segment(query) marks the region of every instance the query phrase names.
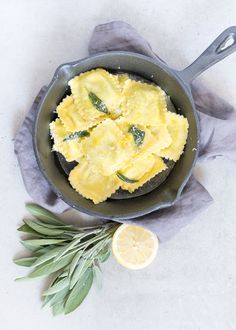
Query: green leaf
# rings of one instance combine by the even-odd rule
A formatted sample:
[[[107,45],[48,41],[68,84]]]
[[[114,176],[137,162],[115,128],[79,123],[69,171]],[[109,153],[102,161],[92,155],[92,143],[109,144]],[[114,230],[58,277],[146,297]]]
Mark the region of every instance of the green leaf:
[[[108,249],[104,251],[99,254],[98,257],[99,262],[103,263],[108,260],[108,257],[109,259],[111,253],[110,250],[111,249]]]
[[[106,114],[110,114],[110,113],[107,108],[104,102],[95,94],[91,92],[90,91],[88,95],[90,100],[93,105],[97,110],[102,112]]]
[[[33,203],[30,203],[26,205],[26,209],[34,216],[39,219],[49,223],[50,224],[56,224],[60,225],[60,224],[64,225],[64,222],[59,218],[49,211],[42,207],[38,205]]]
[[[145,131],[143,131],[139,129],[134,125],[131,125],[128,131],[128,132],[132,134],[134,139],[135,144],[139,147],[143,142],[145,137]]]
[[[23,258],[15,259],[14,262],[15,264],[20,266],[31,267],[33,264],[37,259],[37,257],[27,257]]]
[[[43,300],[41,308],[42,307],[43,308],[44,307],[51,301],[54,296],[55,295],[48,296],[50,295],[46,296],[45,296]]]
[[[93,268],[93,275],[95,283],[98,289],[101,289],[102,287],[102,273],[100,269],[96,264]]]
[[[48,290],[43,293],[43,296],[50,295],[54,294],[66,288],[67,287],[69,287],[69,278],[65,277],[66,278],[62,278],[62,279],[51,286],[50,286]]]
[[[53,297],[50,302],[50,306],[53,306],[59,303],[60,302],[62,302],[64,305],[64,301],[67,295],[68,295],[69,289],[67,288],[64,289],[56,293]]]
[[[71,232],[71,231],[74,232],[76,231],[77,233],[77,228],[76,228],[71,225],[58,225],[54,224],[56,225],[46,223],[39,220],[36,222],[38,223],[42,226],[50,229],[59,229]]]
[[[24,219],[24,222],[35,231],[41,234],[48,236],[53,236],[60,235],[64,233],[64,230],[58,229],[53,229],[42,226],[41,226],[39,222],[34,221],[26,219]]]
[[[21,232],[33,234],[37,236],[42,236],[34,230],[32,228],[25,224],[24,224],[17,229],[17,230]]]
[[[81,257],[83,253],[83,251],[78,251],[80,252],[77,252],[72,261],[70,265],[69,272],[69,276],[70,278],[73,273],[77,265],[79,260]]]
[[[120,172],[115,173],[117,174],[118,178],[127,183],[132,183],[130,184],[134,183],[136,183],[139,181],[135,179],[130,179],[125,176]]]
[[[58,260],[70,250],[76,246],[80,241],[80,238],[78,238],[72,241],[72,242],[68,244],[64,247],[63,248],[60,252],[55,259],[56,262]]]
[[[103,254],[99,256],[99,260],[100,262],[104,262],[108,260],[111,254],[111,251],[109,250]]]
[[[80,131],[72,133],[66,136],[63,140],[65,143],[65,141],[69,141],[74,139],[78,139],[80,138],[89,136],[91,134],[88,131],[84,130],[82,131]]]
[[[27,240],[23,241],[20,241],[21,244],[28,250],[32,252],[35,252],[38,248],[38,246],[34,246],[30,244],[27,244]]]
[[[67,268],[69,267],[64,268],[67,269],[61,273],[60,274],[58,277],[59,278],[63,278],[68,276],[68,269]]]
[[[52,306],[53,316],[56,316],[63,313],[64,311],[64,303],[65,302],[61,301],[56,304]]]
[[[91,268],[88,268],[81,279],[81,281],[77,282],[77,283],[71,291],[65,304],[64,310],[66,315],[67,314],[68,314],[75,310],[83,301],[87,295],[92,285],[93,279],[93,273]]]
[[[74,272],[71,278],[70,285],[70,289],[72,289],[76,283],[89,267],[91,266],[92,262],[91,260],[81,259],[76,267]]]
[[[35,263],[31,266],[36,267],[53,258],[58,255],[58,254],[61,250],[62,248],[63,250],[63,245],[62,247],[58,247],[54,248],[51,250],[50,250],[44,254],[39,257],[35,262]]]
[[[29,247],[33,247],[31,248],[47,245],[62,243],[66,241],[65,239],[59,239],[49,238],[47,239],[28,239],[23,241],[22,244],[28,248]]]
[[[29,278],[33,278],[37,277],[46,276],[59,270],[63,268],[69,264],[73,258],[74,254],[70,254],[72,255],[67,255],[60,259],[59,261],[55,262],[54,262],[50,260],[39,266],[35,268],[35,270],[28,275]]]
[[[38,247],[36,251],[34,251],[34,255],[38,257],[40,257],[45,254],[49,252],[50,251],[55,248],[55,245],[50,245],[46,246],[42,246],[42,248],[40,245],[39,249]]]

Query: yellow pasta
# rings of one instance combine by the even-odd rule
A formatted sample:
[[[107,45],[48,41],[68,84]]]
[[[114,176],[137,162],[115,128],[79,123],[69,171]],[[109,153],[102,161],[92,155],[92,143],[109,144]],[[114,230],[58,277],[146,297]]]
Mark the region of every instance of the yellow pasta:
[[[150,171],[153,166],[155,162],[155,158],[156,157],[151,154],[144,157],[138,155],[131,159],[128,164],[127,164],[119,169],[119,173],[120,172],[126,177],[133,180],[139,180],[146,172]],[[124,181],[121,185],[121,186],[125,185]]]
[[[89,120],[97,118],[105,115],[107,117],[110,115],[115,118],[120,115],[121,91],[119,84],[118,77],[114,75],[109,74],[106,70],[102,69],[98,69],[89,71],[78,76],[69,81],[69,83],[76,106],[84,120]],[[108,112],[109,113],[103,112],[98,110],[91,101],[91,98],[89,97],[90,93],[95,94],[104,104]]]
[[[110,175],[116,172],[121,165],[128,161],[129,157],[133,154],[133,152],[127,140],[122,132],[112,119],[105,119],[101,124],[94,128],[90,135],[89,139],[84,140],[83,145],[83,150],[85,155],[87,159],[91,164],[94,170],[105,175]]]
[[[167,167],[162,158],[156,156],[154,162],[153,166],[138,180],[138,182],[133,183],[129,183],[121,182],[122,189],[127,190],[131,193],[133,192],[140,187],[144,185],[143,184],[147,182],[155,176],[166,169]],[[145,165],[145,160],[144,163]]]
[[[66,136],[67,136],[68,132],[65,128],[60,119],[58,117],[56,120],[51,122],[50,125],[50,132],[51,136],[54,140],[54,144],[57,144],[63,141]]]
[[[73,188],[84,197],[92,200],[96,204],[106,200],[108,198],[120,187],[120,183],[116,175],[105,176],[97,172],[93,171],[90,165],[87,161],[83,161],[77,165],[70,173],[69,178],[70,183]]]
[[[126,82],[130,79],[129,78],[128,74],[118,74],[118,79],[121,89],[123,90],[124,87]]]
[[[74,160],[80,163],[69,173],[69,181],[72,187],[84,197],[90,199],[96,204],[104,201],[112,195],[119,187],[132,193],[161,172],[165,170],[167,166],[161,157],[176,161],[180,158],[187,140],[188,130],[188,121],[183,116],[167,111],[166,95],[162,89],[155,85],[138,82],[129,78],[128,74],[113,75],[103,69],[96,69],[80,74],[69,81],[72,94],[64,98],[57,108],[58,118],[50,124],[51,135],[54,140],[53,150],[61,153],[69,162]]]
[[[171,160],[177,161],[180,157],[183,152],[186,142],[188,133],[188,129],[189,125],[187,119],[184,117],[175,113],[167,112],[166,114],[167,128],[172,139],[172,142],[169,147],[163,149],[158,152],[158,156],[164,157]]]
[[[80,112],[77,108],[74,103],[74,100],[72,96],[68,96],[58,105],[57,110],[58,115],[66,129],[69,131],[73,132],[83,130],[85,130],[97,124],[102,121],[105,117],[104,115],[100,115],[99,117],[93,118],[86,120],[83,119]]]
[[[166,126],[166,123],[165,125],[153,126],[149,127],[149,129],[155,142],[153,144],[151,148],[151,151],[156,154],[158,155],[160,152],[160,150],[166,148],[170,146],[172,142],[172,138]]]
[[[131,125],[125,117],[121,117],[117,119],[116,118],[115,122],[130,141],[131,146],[133,150],[141,156],[144,156],[148,154],[153,153],[157,154],[159,150],[165,148],[163,147],[169,146],[172,140],[166,126],[162,125],[158,127],[148,127],[141,125],[135,125],[136,128],[140,130],[144,133],[143,143],[137,146],[132,135],[129,131]]]
[[[157,86],[139,82],[132,80],[128,80],[125,84],[123,92],[122,112],[127,121],[134,124],[149,125],[154,125],[152,126],[163,124],[165,121],[165,114],[167,110],[166,100],[164,91]]]
[[[50,129],[52,138],[53,137],[54,141],[53,150],[59,152],[64,156],[66,160],[70,162],[71,161],[78,160],[83,155],[81,145],[81,139],[74,139],[66,141],[63,140],[71,133],[67,131],[66,130],[60,119],[57,118],[56,120],[50,123]]]

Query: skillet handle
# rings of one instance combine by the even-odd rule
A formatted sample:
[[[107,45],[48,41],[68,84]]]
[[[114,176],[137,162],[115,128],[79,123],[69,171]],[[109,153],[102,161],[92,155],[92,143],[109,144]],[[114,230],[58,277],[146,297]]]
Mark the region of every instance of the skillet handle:
[[[178,76],[187,84],[189,84],[199,75],[204,71],[227,56],[236,51],[236,26],[232,26],[223,31],[213,42],[193,63],[183,70],[177,72]]]

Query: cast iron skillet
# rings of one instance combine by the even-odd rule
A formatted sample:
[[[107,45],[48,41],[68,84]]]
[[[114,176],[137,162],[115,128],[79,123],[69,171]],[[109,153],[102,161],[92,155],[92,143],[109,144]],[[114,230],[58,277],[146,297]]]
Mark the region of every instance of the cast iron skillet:
[[[230,27],[223,32],[191,65],[182,71],[173,70],[157,59],[154,60],[146,56],[135,53],[120,51],[102,53],[74,62],[61,65],[56,71],[45,95],[40,104],[35,126],[34,143],[35,153],[40,169],[57,195],[74,208],[87,214],[109,219],[128,219],[144,215],[161,208],[168,207],[174,204],[188,180],[190,176],[198,154],[199,144],[199,129],[198,120],[190,88],[191,81],[202,72],[236,50],[236,27]],[[170,97],[177,112],[187,117],[189,124],[189,133],[184,153],[174,167],[171,166],[167,174],[151,181],[136,195],[127,196],[117,195],[100,204],[94,205],[91,201],[84,198],[71,187],[68,181],[62,161],[51,150],[52,145],[49,134],[49,124],[53,117],[53,112],[67,92],[68,81],[73,77],[81,73],[98,67],[106,69],[113,73],[125,72],[136,77],[136,79],[147,80],[160,86]]]

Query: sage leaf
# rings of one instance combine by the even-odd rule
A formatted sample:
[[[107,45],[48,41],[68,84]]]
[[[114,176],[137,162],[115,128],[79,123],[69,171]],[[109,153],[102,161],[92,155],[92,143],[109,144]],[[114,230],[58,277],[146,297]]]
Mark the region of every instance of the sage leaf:
[[[30,220],[26,219],[24,219],[24,222],[30,227],[37,232],[44,235],[49,236],[53,236],[60,235],[64,233],[64,230],[58,229],[53,229],[42,226],[38,223],[35,221]]]
[[[40,246],[39,249],[38,247],[36,251],[34,251],[34,255],[38,257],[40,257],[45,254],[47,253],[55,247],[55,245],[49,245],[47,246]]]
[[[39,266],[35,268],[35,270],[28,275],[29,278],[33,278],[37,277],[46,276],[59,270],[63,268],[69,264],[73,258],[73,253],[72,255],[66,256],[62,258],[58,261],[56,262],[52,262],[54,261],[50,260]]]
[[[55,260],[56,261],[58,260],[70,250],[74,247],[80,242],[80,238],[78,238],[74,240],[70,243],[65,246],[56,257]]]
[[[78,139],[80,138],[89,136],[91,134],[88,131],[84,130],[82,131],[80,131],[72,133],[66,136],[63,140],[64,142],[69,141],[74,139]]]
[[[65,304],[64,310],[65,314],[68,314],[75,310],[83,301],[87,295],[92,285],[93,279],[93,273],[91,268],[88,268],[79,282],[77,282],[73,289],[71,291]]]
[[[134,183],[136,183],[139,181],[135,179],[130,179],[125,176],[120,172],[115,173],[117,174],[118,178],[127,183],[132,183],[130,184]]]
[[[30,242],[28,245],[27,240],[20,241],[20,243],[28,250],[32,252],[36,252],[38,248],[38,246],[31,245]]]
[[[37,257],[27,257],[23,258],[15,259],[14,262],[16,265],[27,267],[31,267],[33,263],[37,260]]]
[[[41,308],[42,307],[43,308],[44,307],[51,301],[54,296],[55,295],[48,296],[50,295],[46,296],[45,296],[43,300]]]
[[[65,278],[62,278],[62,279],[51,286],[50,286],[48,290],[43,293],[43,296],[51,295],[56,293],[66,288],[67,287],[69,287],[69,280],[66,276]]]
[[[32,247],[37,247],[47,245],[55,244],[65,242],[65,239],[57,239],[51,238],[45,239],[41,238],[43,239],[28,239],[23,241],[22,244],[24,243],[25,245],[34,248]]]
[[[42,207],[38,205],[33,203],[30,203],[26,205],[26,209],[34,216],[40,220],[42,220],[49,223],[50,224],[56,224],[60,225],[60,224],[64,225],[64,224],[59,218],[49,211]]]
[[[93,92],[89,92],[89,94],[88,95],[90,100],[93,105],[97,110],[102,112],[106,114],[110,114],[110,113],[107,108],[107,107],[103,101],[95,94]]]
[[[69,276],[70,278],[73,273],[83,253],[83,251],[79,251],[74,257],[70,265],[69,272]]]
[[[106,249],[105,251],[101,251],[101,252],[98,256],[98,258],[99,262],[103,263],[108,260],[108,257],[109,259],[111,253],[110,250],[111,249]]]
[[[68,270],[66,270],[62,272],[58,277],[59,278],[63,278],[68,276]],[[66,266],[66,268],[67,268],[67,267]]]
[[[55,225],[46,223],[39,220],[36,222],[38,223],[42,226],[50,229],[59,229],[67,231],[73,231],[73,232],[77,231],[77,228],[76,228],[71,225]]]
[[[64,303],[65,302],[61,301],[56,304],[52,306],[53,316],[56,316],[63,313],[64,311]]]
[[[59,303],[60,302],[64,302],[65,299],[69,292],[68,288],[66,288],[56,293],[50,301],[50,306],[53,306]]]
[[[93,268],[93,273],[94,281],[98,289],[101,289],[102,287],[102,273],[100,269],[96,264]]]
[[[92,264],[91,260],[81,259],[78,264],[71,278],[70,284],[70,288],[71,290],[80,278],[86,271],[91,265]]]
[[[132,134],[134,139],[135,144],[139,147],[143,142],[145,137],[145,131],[138,129],[135,125],[131,125],[128,131],[128,132]]]
[[[21,232],[33,234],[37,236],[42,236],[34,230],[32,228],[25,224],[24,224],[17,229],[17,230]]]
[[[42,255],[38,258],[37,259],[33,264],[32,266],[35,267],[40,265],[41,264],[42,264],[47,261],[57,256],[59,252],[64,248],[62,247],[56,247]]]

